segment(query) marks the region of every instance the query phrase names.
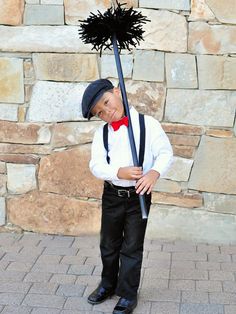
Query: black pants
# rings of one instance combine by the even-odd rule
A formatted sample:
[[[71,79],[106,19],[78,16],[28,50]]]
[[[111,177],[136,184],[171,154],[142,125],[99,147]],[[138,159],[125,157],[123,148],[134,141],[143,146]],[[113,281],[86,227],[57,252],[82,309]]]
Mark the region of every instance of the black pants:
[[[102,275],[102,286],[109,289],[116,288],[116,294],[121,297],[124,297],[131,300],[137,297],[137,292],[139,285],[141,268],[143,253],[143,246],[147,220],[142,219],[138,195],[135,192],[130,194],[130,197],[123,196],[123,197],[118,196],[117,191],[112,187],[105,183],[102,199],[102,217],[101,230],[100,247],[103,266]],[[149,212],[151,201],[151,193],[146,198],[147,211]]]

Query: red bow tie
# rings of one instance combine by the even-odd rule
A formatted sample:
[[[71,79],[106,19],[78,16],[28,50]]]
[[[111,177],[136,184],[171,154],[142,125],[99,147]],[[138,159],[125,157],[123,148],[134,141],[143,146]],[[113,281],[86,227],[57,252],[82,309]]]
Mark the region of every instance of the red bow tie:
[[[126,125],[124,126],[128,127],[129,121],[128,122],[128,118],[129,117],[125,116],[123,118],[117,121],[111,122],[111,124],[110,124],[115,132],[116,131],[120,128],[121,125]]]

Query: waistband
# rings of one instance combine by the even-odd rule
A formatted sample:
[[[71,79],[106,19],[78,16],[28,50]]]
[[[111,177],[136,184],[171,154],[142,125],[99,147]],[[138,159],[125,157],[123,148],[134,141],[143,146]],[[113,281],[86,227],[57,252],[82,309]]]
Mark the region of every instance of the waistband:
[[[110,182],[106,181],[104,181],[104,186],[105,188],[109,188],[113,190],[119,197],[126,197],[128,198],[132,196],[130,195],[139,195],[136,192],[135,186],[126,187],[120,186],[115,185]]]

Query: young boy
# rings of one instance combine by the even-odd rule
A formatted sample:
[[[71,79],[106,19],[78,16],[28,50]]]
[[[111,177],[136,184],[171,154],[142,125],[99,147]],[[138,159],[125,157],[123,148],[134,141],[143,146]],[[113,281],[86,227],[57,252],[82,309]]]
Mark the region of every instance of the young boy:
[[[104,146],[104,131],[102,125],[95,133],[92,146],[90,169],[94,176],[104,180],[104,189],[102,197],[102,212],[100,242],[100,248],[103,267],[101,277],[101,282],[97,288],[88,298],[88,302],[96,305],[116,293],[120,298],[112,314],[131,313],[137,304],[137,292],[139,285],[143,251],[143,246],[147,220],[142,218],[139,200],[139,194],[145,195],[146,204],[148,213],[151,205],[151,191],[159,177],[163,175],[171,164],[173,154],[170,143],[159,122],[150,116],[145,116],[145,142],[144,159],[142,167],[134,167],[130,147],[127,128],[128,122],[125,113],[119,88],[115,88],[109,80],[99,79],[89,84],[84,93],[82,101],[82,107],[83,117],[90,119],[93,115],[108,123],[108,150]],[[140,134],[139,113],[131,106],[130,111],[137,155],[140,149]]]

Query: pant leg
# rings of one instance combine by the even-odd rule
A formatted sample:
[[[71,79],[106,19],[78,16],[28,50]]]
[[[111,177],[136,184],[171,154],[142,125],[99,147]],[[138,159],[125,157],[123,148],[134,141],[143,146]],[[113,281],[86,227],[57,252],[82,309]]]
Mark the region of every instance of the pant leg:
[[[119,254],[123,239],[123,230],[124,226],[125,212],[124,199],[117,196],[111,189],[104,187],[104,190],[102,198],[102,218],[101,223],[100,246],[101,256],[103,267],[101,275],[102,279],[101,283],[103,287],[108,289],[115,288],[117,284],[117,280],[119,269]]]
[[[143,246],[147,222],[148,220],[142,219],[140,206],[138,197],[133,197],[135,198],[128,199],[126,205],[126,213],[124,227],[124,236],[121,248],[120,255],[120,268],[118,281],[116,293],[120,296],[129,299],[133,299],[137,297],[137,291],[139,286],[140,280],[141,269],[143,254]],[[151,195],[146,195],[146,203],[148,212],[149,212],[151,203]]]

